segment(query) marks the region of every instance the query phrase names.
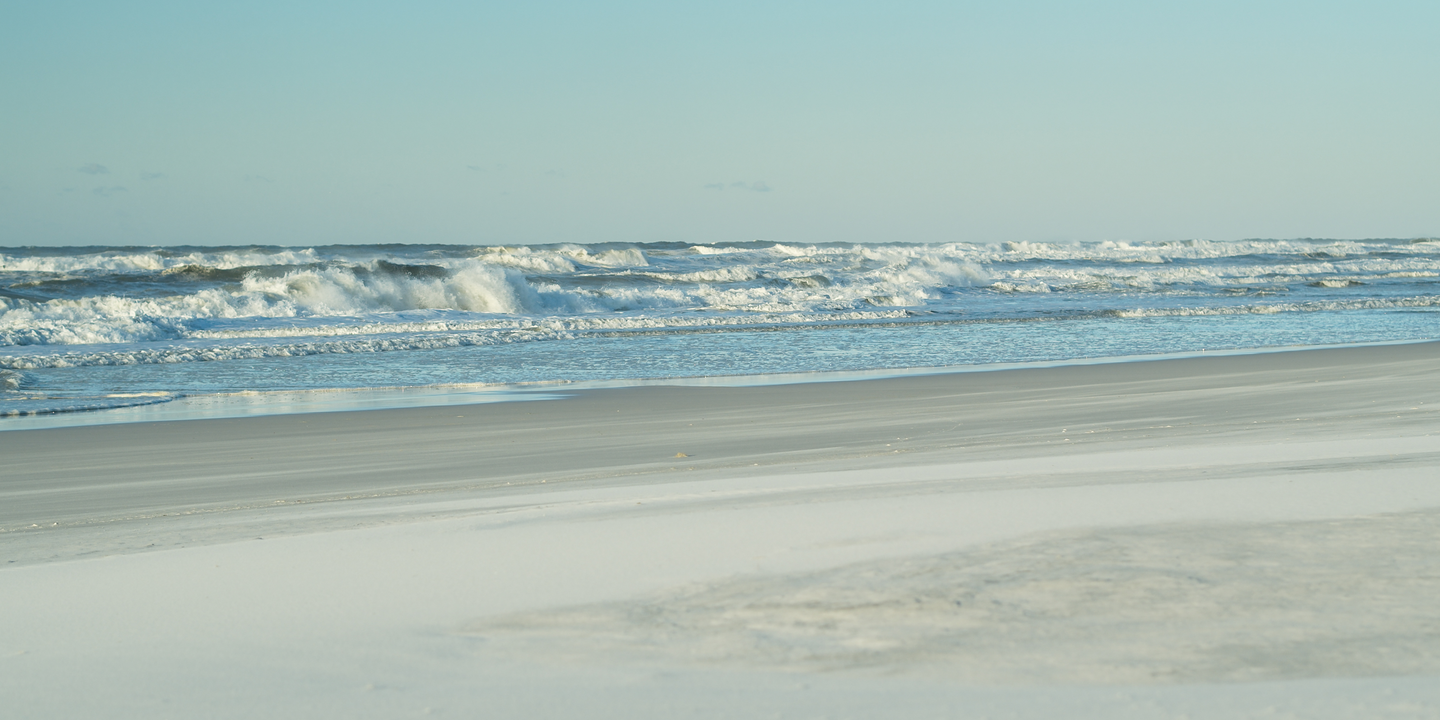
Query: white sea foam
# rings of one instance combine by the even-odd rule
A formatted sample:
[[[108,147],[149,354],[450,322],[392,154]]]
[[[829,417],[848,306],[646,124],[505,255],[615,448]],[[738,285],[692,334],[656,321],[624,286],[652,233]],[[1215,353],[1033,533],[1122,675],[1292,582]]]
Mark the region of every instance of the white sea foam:
[[[537,331],[528,333],[478,333],[434,334],[409,337],[366,337],[359,339],[259,344],[143,347],[119,350],[64,352],[24,355],[0,355],[0,367],[30,370],[58,368],[185,363],[243,359],[277,358],[332,354],[371,353],[468,347],[564,338],[567,333]]]
[[[1404,298],[1319,301],[1292,303],[1262,303],[1224,306],[1145,308],[1117,310],[1108,313],[1116,317],[1129,318],[1269,314],[1293,312],[1326,312],[1420,308],[1440,308],[1440,296],[1420,296]]]
[[[671,273],[646,272],[641,275],[666,282],[691,283],[724,283],[743,282],[756,279],[761,276],[756,268],[747,266],[732,266],[691,272]]]
[[[693,332],[729,328],[819,326],[907,319],[910,313],[894,310],[815,314],[801,313],[734,316],[687,317],[683,316],[549,318],[541,320],[509,318],[471,322],[455,321],[427,321],[412,323],[372,323],[189,331],[169,344],[133,346],[121,349],[67,350],[58,345],[23,354],[0,354],[0,368],[33,370],[47,368],[157,364],[337,354],[387,352],[481,346],[564,339],[587,333],[616,333]]]
[[[1171,243],[1045,243],[910,245],[793,244],[479,247],[439,246],[6,250],[0,261],[0,414],[98,408],[128,399],[103,397],[117,390],[187,392],[447,383],[545,381],[913,367],[1300,344],[1409,340],[1434,337],[1434,312],[1440,308],[1440,243],[1384,241],[1191,241]]]
[[[568,247],[564,252],[580,263],[604,267],[645,267],[649,264],[644,252],[636,248],[611,249],[592,254],[586,247]]]
[[[0,345],[82,344],[140,342],[189,337],[214,336],[201,321],[221,319],[266,318],[356,317],[387,312],[432,308],[502,315],[533,315],[566,325],[620,327],[653,326],[672,322],[643,316],[561,319],[606,311],[690,308],[714,311],[741,310],[752,313],[790,313],[789,322],[799,321],[799,313],[851,309],[860,298],[894,289],[880,284],[821,293],[796,285],[786,288],[719,288],[703,285],[683,289],[636,286],[565,291],[552,283],[530,284],[515,271],[475,265],[445,277],[410,277],[390,275],[360,275],[338,268],[296,270],[277,277],[247,277],[238,291],[207,289],[190,295],[145,299],[104,296],[34,303],[14,302],[0,313]],[[923,287],[891,295],[888,305],[919,304],[928,294]],[[435,323],[368,323],[363,326],[425,331]],[[290,329],[254,328],[255,334],[314,334],[325,331],[310,327]],[[498,319],[463,324],[470,329],[513,325],[508,320]],[[682,322],[758,322],[769,318],[691,320]]]
[[[0,272],[25,272],[70,273],[101,270],[115,272],[160,271],[189,265],[225,269],[271,265],[290,265],[314,263],[320,259],[315,249],[306,248],[271,251],[253,250],[249,251],[193,252],[178,255],[162,254],[152,251],[105,251],[47,256],[15,257],[0,253]]]
[[[1050,286],[1043,283],[1018,283],[1002,281],[996,281],[990,284],[990,288],[1001,292],[1014,293],[1047,293],[1051,292]]]
[[[644,267],[649,264],[643,251],[633,248],[603,250],[594,254],[583,246],[562,246],[558,248],[533,248],[521,246],[517,247],[492,247],[476,249],[473,256],[484,263],[538,273],[574,273],[578,266],[605,267]]]
[[[424,266],[375,261],[358,265],[312,264],[277,273],[248,273],[238,283],[218,284],[184,294],[146,298],[105,295],[32,302],[12,298],[0,300],[0,345],[29,345],[140,342],[187,336],[199,321],[215,319],[344,316],[426,309],[447,309],[481,313],[544,316],[664,310],[690,310],[761,313],[832,312],[878,306],[902,307],[923,305],[948,288],[982,285],[990,280],[979,266],[911,249],[874,251],[865,256],[878,262],[867,268],[849,268],[833,276],[788,268],[765,272],[750,263],[666,274],[647,270],[633,276],[666,281],[662,286],[626,281],[626,274],[609,276],[607,283],[564,286],[560,279],[529,278],[517,268],[490,263],[495,257],[526,258],[531,267],[543,265],[547,272],[564,268],[556,258],[582,259],[596,265],[639,265],[646,262],[642,252],[613,251],[591,254],[578,249],[541,253],[524,248],[525,252],[491,253],[484,258],[442,258]],[[797,257],[817,257],[794,249],[785,249]]]
[[[100,396],[39,396],[15,398],[8,398],[0,408],[0,417],[18,417],[66,413],[89,412],[164,403],[176,399],[175,395],[168,393],[137,393],[135,394],[112,394]]]
[[[986,298],[1009,297],[1003,313],[1056,314],[1069,298],[1084,297],[1087,306],[1115,310],[1115,317],[1194,313],[1278,312],[1340,306],[1309,298],[1240,310],[1230,304],[1191,300],[1230,293],[1349,293],[1358,307],[1379,308],[1414,302],[1426,279],[1440,276],[1435,242],[1253,241],[1220,243],[1196,240],[1170,243],[1036,243],[913,245],[797,245],[594,247],[576,245],[402,250],[383,246],[352,248],[234,248],[169,252],[134,249],[56,251],[53,255],[0,255],[0,270],[9,288],[0,291],[0,346],[33,346],[140,343],[189,339],[311,337],[536,329],[559,332],[719,325],[824,323],[840,317],[878,319],[910,309],[965,313],[979,319],[995,316]],[[1124,296],[1139,292],[1173,299],[1136,309]],[[430,311],[452,313],[443,319],[397,317]],[[107,280],[106,272],[139,277],[143,282]]]
[[[346,268],[301,269],[288,272],[280,277],[248,276],[243,280],[241,296],[266,298],[276,309],[270,314],[293,315],[303,314],[338,315],[377,311],[441,308],[498,313],[589,310],[577,297],[543,296],[516,271],[476,264],[462,267],[446,277],[417,277],[394,274],[362,274]]]
[[[219,339],[317,337],[448,332],[517,331],[589,332],[670,329],[692,329],[768,325],[830,324],[894,320],[912,317],[906,310],[873,310],[829,313],[764,313],[737,315],[595,315],[537,318],[505,317],[470,320],[440,319],[409,322],[373,322],[357,321],[353,318],[313,319],[309,323],[283,326],[224,328],[189,330],[184,337],[188,339]],[[352,321],[348,324],[328,324],[332,322]]]
[[[7,301],[0,309],[0,345],[78,344],[137,342],[183,337],[194,321],[218,318],[270,318],[347,315],[426,308],[449,308],[487,313],[582,312],[598,308],[580,295],[538,292],[513,270],[473,264],[445,277],[413,277],[396,274],[362,273],[343,267],[292,270],[277,277],[248,275],[237,290],[209,288],[187,295],[140,299],[106,295],[42,302]]]
[[[688,248],[689,252],[699,255],[724,255],[751,252],[746,248],[704,245],[695,245]]]
[[[777,244],[769,246],[741,247],[695,245],[673,250],[652,250],[661,255],[698,258],[735,255],[779,261],[786,259],[866,259],[890,261],[900,258],[928,258],[976,263],[1078,260],[1082,261],[1161,264],[1182,260],[1254,257],[1285,257],[1340,260],[1367,256],[1379,249],[1392,256],[1434,256],[1436,240],[1401,242],[1359,241],[1287,241],[1259,240],[1228,242],[1190,240],[1154,243],[1107,242],[1093,243],[1045,243],[1013,242],[998,244],[955,243],[931,245],[807,245]],[[392,256],[392,247],[376,246],[365,248],[232,248],[212,251],[198,250],[180,253],[132,248],[94,251],[66,249],[53,255],[23,255],[0,253],[0,272],[157,271],[189,265],[225,269],[279,265],[303,265],[335,260],[362,263]],[[481,247],[456,253],[492,264],[539,272],[572,272],[577,265],[596,267],[646,267],[652,265],[645,249],[634,247],[596,249],[580,245]]]

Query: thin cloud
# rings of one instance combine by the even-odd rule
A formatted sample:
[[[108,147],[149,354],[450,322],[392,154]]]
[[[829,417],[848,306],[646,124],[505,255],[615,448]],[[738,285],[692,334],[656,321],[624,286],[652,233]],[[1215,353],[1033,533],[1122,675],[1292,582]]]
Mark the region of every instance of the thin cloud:
[[[711,183],[703,185],[704,189],[713,190],[718,190],[716,191],[724,190],[725,186],[723,183]]]
[[[260,175],[245,175],[243,180],[254,182],[273,183],[273,180],[268,177]]]
[[[92,191],[95,195],[103,197],[109,197],[121,193],[128,192],[128,188],[121,186],[110,186],[106,187],[95,187]]]
[[[102,175],[109,174],[110,170],[106,166],[96,163],[91,163],[83,166],[78,169],[80,172],[92,175]]]
[[[142,172],[139,177],[143,180],[147,181],[151,181],[165,178],[166,174],[155,172]]]

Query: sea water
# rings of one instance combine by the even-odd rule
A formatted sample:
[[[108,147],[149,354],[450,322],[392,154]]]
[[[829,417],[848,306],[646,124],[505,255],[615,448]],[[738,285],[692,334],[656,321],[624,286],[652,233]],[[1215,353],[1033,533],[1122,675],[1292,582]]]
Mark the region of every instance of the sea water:
[[[404,390],[437,403],[465,388],[758,376],[791,373],[891,371],[1214,351],[1421,340],[1440,337],[1440,239],[1050,243],[850,244],[802,245],[764,242],[702,245],[680,243],[512,246],[365,245],[310,247],[130,247],[0,248],[0,417],[85,411],[100,415],[117,408],[188,398],[252,397],[256,394],[354,389],[377,398]]]

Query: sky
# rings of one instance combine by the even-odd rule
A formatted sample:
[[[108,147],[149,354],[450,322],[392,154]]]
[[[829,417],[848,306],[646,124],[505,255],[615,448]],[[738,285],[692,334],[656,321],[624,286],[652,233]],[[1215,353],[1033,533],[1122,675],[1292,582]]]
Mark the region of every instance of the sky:
[[[300,2],[6,2],[0,2],[0,245],[92,245],[415,243],[500,244],[615,242],[953,242],[1415,237],[1440,235],[1440,2],[869,2]]]

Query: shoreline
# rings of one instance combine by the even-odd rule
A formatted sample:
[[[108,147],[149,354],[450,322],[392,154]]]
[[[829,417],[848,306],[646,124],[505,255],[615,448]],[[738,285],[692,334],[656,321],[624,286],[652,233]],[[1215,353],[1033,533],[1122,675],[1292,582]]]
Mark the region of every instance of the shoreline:
[[[1440,612],[1433,603],[1440,502],[1440,343],[1425,343],[749,387],[643,387],[577,390],[565,400],[106,425],[0,433],[7,466],[0,488],[0,613],[27,621],[0,626],[0,688],[20,718],[94,713],[123,717],[393,716],[436,710],[507,717],[734,715],[762,708],[946,717],[961,707],[1017,717],[1154,717],[1156,710],[1218,719],[1280,710],[1329,719],[1440,714]]]
[[[893,378],[1190,359],[1439,343],[1438,339],[1423,339],[1323,345],[1266,347],[1004,363],[906,368],[724,375],[577,381],[537,381],[522,383],[478,383],[450,385],[255,391],[177,395],[170,399],[102,409],[87,409],[0,416],[0,434],[7,431],[145,422],[161,422],[331,412],[449,406],[560,399],[575,391],[662,386],[687,387],[743,387],[880,380]]]
[[[1355,417],[1373,417],[1380,428],[1440,412],[1440,395],[1428,406],[1420,399],[1432,364],[1440,363],[1440,342],[1115,363],[1100,363],[765,386],[646,386],[570,390],[553,401],[507,402],[64,427],[0,433],[0,450],[7,456],[7,490],[65,496],[82,487],[89,500],[78,508],[41,517],[27,515],[28,494],[0,504],[0,533],[43,522],[64,522],[103,509],[106,517],[274,502],[319,502],[356,495],[383,497],[438,494],[572,482],[624,482],[681,472],[691,476],[746,475],[987,460],[1014,461],[1026,455],[1060,456],[1118,448],[1162,447],[1170,451],[1224,437],[1247,442],[1294,442],[1297,435],[1347,440]],[[196,488],[178,496],[135,495],[130,488],[174,484]],[[1300,378],[1321,389],[1297,396]],[[1402,372],[1413,378],[1414,388],[1394,380]],[[1392,420],[1376,407],[1400,408]]]

